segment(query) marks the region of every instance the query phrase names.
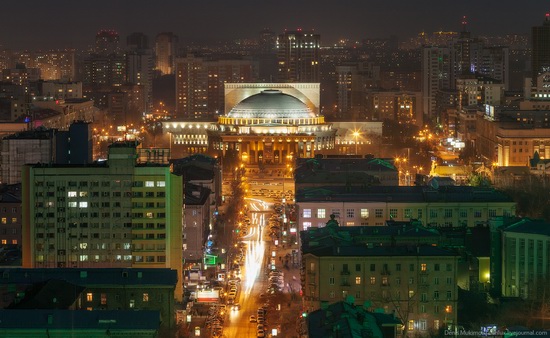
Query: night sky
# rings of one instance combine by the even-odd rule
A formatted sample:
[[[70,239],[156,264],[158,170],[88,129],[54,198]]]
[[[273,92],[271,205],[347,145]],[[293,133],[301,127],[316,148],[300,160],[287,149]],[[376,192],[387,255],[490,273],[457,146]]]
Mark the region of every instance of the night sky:
[[[138,31],[146,33],[151,38],[161,31],[173,31],[183,39],[205,39],[256,38],[261,28],[269,28],[277,33],[294,28],[313,29],[320,33],[323,45],[344,38],[359,39],[367,37],[386,37],[394,33],[402,39],[410,37],[423,30],[427,32],[439,30],[459,30],[461,17],[467,15],[470,29],[475,35],[491,35],[513,33],[528,34],[531,26],[541,24],[545,13],[550,11],[550,2],[546,0],[337,0],[277,0],[75,0],[3,0],[0,5],[0,46],[11,49],[35,49],[73,47],[80,48],[92,44],[96,32],[101,29],[115,29],[120,33],[122,42],[129,33]]]

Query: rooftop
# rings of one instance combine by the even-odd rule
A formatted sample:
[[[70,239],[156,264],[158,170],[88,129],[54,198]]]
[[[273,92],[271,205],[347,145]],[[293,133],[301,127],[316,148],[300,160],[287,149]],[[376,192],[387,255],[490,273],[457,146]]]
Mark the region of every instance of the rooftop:
[[[139,269],[135,268],[97,268],[91,269],[69,268],[38,268],[34,269],[20,268],[0,268],[0,285],[5,284],[33,284],[55,279],[82,286],[105,285],[147,285],[152,286],[154,285],[175,286],[177,282],[177,271],[164,268]]]
[[[352,202],[463,202],[506,202],[513,203],[513,199],[502,192],[489,188],[466,186],[446,186],[436,189],[426,186],[325,186],[299,189],[296,193],[296,202],[313,202],[324,201],[341,202],[345,201]]]
[[[544,220],[538,219],[523,218],[519,221],[509,226],[504,229],[505,232],[521,233],[528,234],[537,234],[541,235],[550,236],[550,223]]]
[[[363,307],[353,305],[354,300],[351,296],[349,299],[328,305],[326,308],[317,310],[310,313],[307,318],[308,332],[310,337],[335,337],[335,332],[337,331],[336,337],[347,338],[365,337],[380,338],[388,338],[395,337],[396,331],[396,327],[401,324],[401,321],[388,314],[381,313],[376,311],[371,312],[367,309],[371,307],[368,301]]]
[[[261,92],[261,93],[250,96],[238,103],[227,115],[227,117],[236,118],[245,118],[276,119],[287,118],[294,119],[315,117],[315,114],[309,109],[305,103],[293,96],[283,93],[279,90],[268,89]]]

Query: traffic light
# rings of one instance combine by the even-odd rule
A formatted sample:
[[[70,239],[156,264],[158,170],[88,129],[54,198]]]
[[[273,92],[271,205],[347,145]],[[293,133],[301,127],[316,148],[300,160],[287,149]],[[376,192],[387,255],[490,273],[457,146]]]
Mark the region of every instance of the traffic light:
[[[241,231],[238,229],[236,229],[235,232],[238,233]]]
[[[303,312],[302,315],[303,318],[306,318],[307,316],[307,312]]]

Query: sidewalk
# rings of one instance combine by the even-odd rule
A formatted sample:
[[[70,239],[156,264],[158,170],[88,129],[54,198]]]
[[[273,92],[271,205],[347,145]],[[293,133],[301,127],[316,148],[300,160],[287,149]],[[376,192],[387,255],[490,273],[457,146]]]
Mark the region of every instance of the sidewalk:
[[[285,248],[271,244],[269,248],[269,255],[271,256],[271,251],[276,251],[275,264],[276,269],[284,273],[284,280],[285,286],[283,289],[284,294],[289,296],[285,297],[287,304],[281,304],[281,311],[280,316],[281,320],[280,324],[281,330],[280,335],[283,337],[299,337],[298,330],[299,321],[297,320],[300,316],[302,312],[302,298],[300,294],[301,287],[300,272],[300,264],[292,264],[292,250],[298,250],[297,245],[293,245]]]

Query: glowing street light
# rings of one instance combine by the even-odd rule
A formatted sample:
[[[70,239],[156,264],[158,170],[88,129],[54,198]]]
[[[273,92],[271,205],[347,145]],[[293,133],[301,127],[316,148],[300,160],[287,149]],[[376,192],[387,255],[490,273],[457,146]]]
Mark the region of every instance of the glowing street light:
[[[353,134],[352,134],[355,140],[355,155],[359,154],[358,153],[358,138],[360,135],[359,131],[358,130],[354,130]]]

